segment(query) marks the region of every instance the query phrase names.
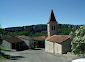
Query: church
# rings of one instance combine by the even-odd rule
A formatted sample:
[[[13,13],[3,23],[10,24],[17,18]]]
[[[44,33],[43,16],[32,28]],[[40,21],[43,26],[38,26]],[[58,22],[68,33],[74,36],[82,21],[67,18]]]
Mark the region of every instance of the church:
[[[51,12],[49,20],[47,24],[47,28],[48,36],[45,40],[45,51],[49,53],[60,54],[66,54],[66,53],[71,51],[71,41],[70,37],[72,36],[66,35],[57,35],[58,25],[57,26],[58,23],[55,18],[53,11],[52,9]]]

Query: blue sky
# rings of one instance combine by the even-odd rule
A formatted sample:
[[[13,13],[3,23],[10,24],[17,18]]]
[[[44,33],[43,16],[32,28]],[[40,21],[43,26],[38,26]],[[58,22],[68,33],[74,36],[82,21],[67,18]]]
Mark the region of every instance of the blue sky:
[[[22,26],[31,25],[42,24],[46,24],[48,22],[51,10],[52,9],[53,9],[55,17],[58,22],[58,23],[65,24],[69,24],[78,25],[85,24],[85,0],[0,0],[0,23],[2,28],[11,27]]]

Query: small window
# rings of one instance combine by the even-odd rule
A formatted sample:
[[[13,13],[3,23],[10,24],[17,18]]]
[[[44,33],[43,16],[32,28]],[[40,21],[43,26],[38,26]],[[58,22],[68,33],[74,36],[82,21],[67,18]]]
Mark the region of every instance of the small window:
[[[52,29],[53,31],[53,27],[52,25]]]
[[[54,29],[55,31],[55,27],[54,25]]]

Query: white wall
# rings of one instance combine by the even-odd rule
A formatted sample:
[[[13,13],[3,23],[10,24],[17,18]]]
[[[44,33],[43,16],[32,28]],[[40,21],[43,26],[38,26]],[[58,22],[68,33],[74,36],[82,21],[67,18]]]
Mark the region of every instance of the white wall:
[[[47,27],[48,37],[50,37],[50,24],[47,24]]]
[[[51,53],[53,53],[53,42],[52,42],[45,40],[45,51]]]
[[[62,45],[57,43],[55,43],[55,54],[62,54]]]
[[[55,43],[45,40],[45,51],[50,53],[61,54],[62,54],[62,45],[57,43]]]
[[[11,43],[10,43],[5,40],[3,40],[1,46],[1,48],[10,49],[11,49]]]

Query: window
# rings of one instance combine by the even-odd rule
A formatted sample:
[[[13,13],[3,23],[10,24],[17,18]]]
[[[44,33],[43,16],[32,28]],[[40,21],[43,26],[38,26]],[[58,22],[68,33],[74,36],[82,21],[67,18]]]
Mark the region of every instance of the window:
[[[52,25],[52,29],[53,31],[53,27]]]
[[[55,27],[54,25],[54,29],[55,31]]]
[[[52,30],[56,31],[54,30],[56,30],[56,26],[54,25],[52,25]]]

